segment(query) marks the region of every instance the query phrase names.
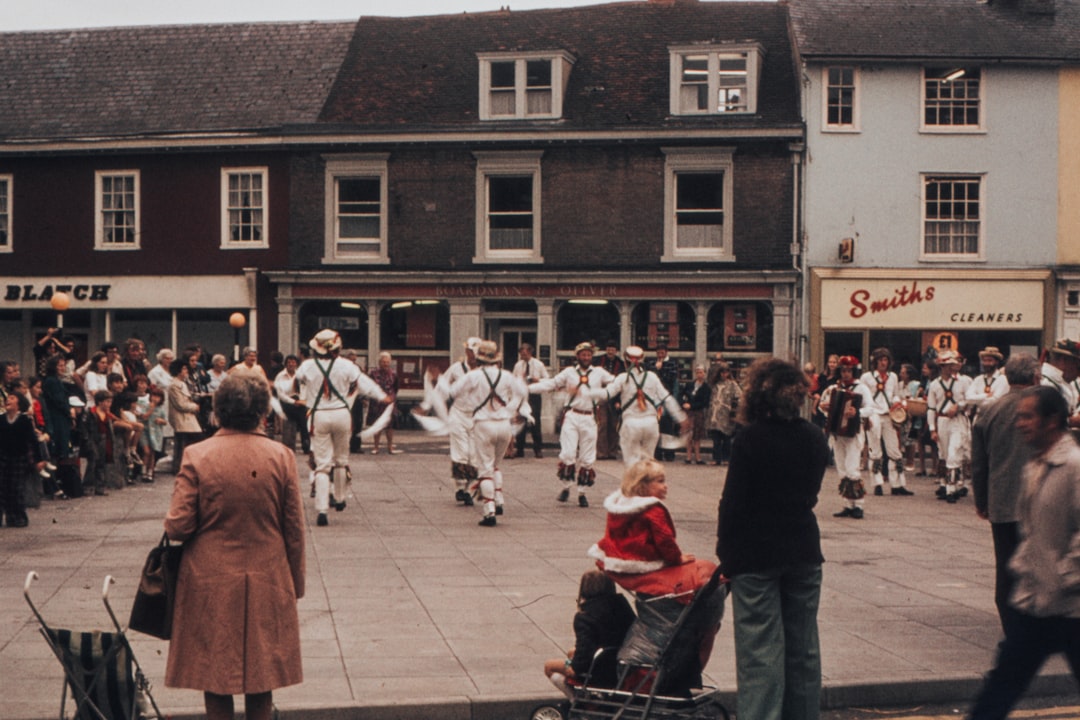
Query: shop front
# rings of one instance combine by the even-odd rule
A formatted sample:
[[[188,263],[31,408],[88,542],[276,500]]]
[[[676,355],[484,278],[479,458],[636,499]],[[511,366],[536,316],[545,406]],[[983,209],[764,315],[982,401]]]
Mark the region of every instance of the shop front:
[[[498,341],[507,367],[512,367],[522,343],[533,345],[537,356],[553,373],[572,362],[576,344],[586,341],[623,348],[635,344],[644,347],[649,358],[661,343],[679,363],[682,375],[688,381],[695,363],[705,363],[718,352],[740,367],[762,355],[777,353],[791,356],[795,273],[712,274],[692,273],[634,278],[596,274],[548,278],[519,274],[338,274],[295,272],[269,272],[268,277],[277,290],[278,332],[282,347],[299,347],[321,327],[336,327],[342,334],[345,348],[354,352],[358,363],[367,368],[384,349],[392,353],[405,399],[420,397],[426,368],[443,368],[461,356],[464,340],[473,334]]]
[[[33,346],[50,327],[63,327],[63,334],[75,339],[77,359],[82,362],[104,342],[138,338],[144,341],[151,360],[159,349],[167,347],[175,349],[198,342],[207,352],[231,355],[236,343],[256,345],[257,321],[254,270],[237,275],[217,276],[174,276],[0,277],[0,358],[16,360],[26,368],[33,367]],[[67,296],[70,305],[61,313],[55,309],[54,300],[61,293]],[[237,331],[230,323],[230,317],[238,311],[244,318],[244,326]]]
[[[865,362],[874,348],[888,347],[898,363],[908,363],[920,367],[925,358],[945,349],[957,350],[966,360],[965,371],[977,373],[979,349],[996,345],[1004,354],[1023,350],[1036,354],[1053,338],[1053,282],[1050,270],[1014,271],[877,270],[849,270],[819,268],[811,270],[810,335],[811,360],[820,367],[830,354],[852,354]]]

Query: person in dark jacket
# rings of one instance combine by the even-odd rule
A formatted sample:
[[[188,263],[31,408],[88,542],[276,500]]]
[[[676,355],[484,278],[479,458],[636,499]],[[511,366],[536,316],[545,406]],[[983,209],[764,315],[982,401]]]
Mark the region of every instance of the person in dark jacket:
[[[592,669],[593,673],[588,679],[588,685],[599,687],[614,687],[616,680],[616,664],[600,662],[593,668],[593,658],[598,649],[608,647],[619,648],[636,617],[625,597],[617,593],[614,582],[599,570],[590,570],[581,577],[578,601],[578,611],[574,616],[575,647],[568,657],[549,660],[544,663],[544,672],[554,685],[568,696],[573,697],[569,684],[580,684]]]
[[[719,507],[717,554],[722,575],[729,579],[734,619],[738,709],[739,720],[770,718],[813,720],[819,717],[821,670],[817,622],[823,563],[819,530],[814,512],[829,451],[821,431],[799,416],[809,387],[804,372],[790,362],[764,357],[749,368],[740,413],[743,426],[734,441],[728,474]]]

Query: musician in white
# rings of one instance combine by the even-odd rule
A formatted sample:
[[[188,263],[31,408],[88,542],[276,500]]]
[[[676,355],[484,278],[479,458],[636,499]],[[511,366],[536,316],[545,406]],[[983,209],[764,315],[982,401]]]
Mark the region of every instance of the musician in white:
[[[359,370],[355,363],[338,358],[342,343],[338,333],[330,328],[318,332],[309,344],[316,356],[304,361],[296,372],[296,388],[299,398],[295,404],[305,406],[309,418],[315,467],[315,506],[318,526],[328,526],[328,512],[330,505],[330,482],[333,477],[335,508],[339,512],[346,508],[345,494],[348,476],[349,442],[352,427],[351,408],[359,394],[381,402],[388,397],[377,384]]]
[[[592,365],[594,350],[592,342],[582,342],[575,347],[576,365],[565,368],[553,378],[539,380],[529,385],[530,395],[558,390],[567,394],[563,409],[564,415],[560,435],[560,451],[558,467],[558,478],[565,484],[557,498],[561,502],[567,502],[576,475],[579,507],[589,507],[585,489],[594,485],[598,430],[595,408],[597,403],[586,390],[600,390],[616,378],[601,367]]]
[[[624,353],[628,368],[601,391],[591,391],[591,396],[598,401],[606,401],[618,397],[622,408],[622,422],[620,430],[620,448],[624,462],[628,468],[639,460],[653,457],[659,438],[659,427],[658,412],[662,405],[680,426],[680,431],[686,431],[688,420],[677,399],[666,388],[655,373],[643,367],[644,350],[638,346],[628,346]]]
[[[863,374],[859,381],[870,391],[872,411],[868,416],[868,424],[866,434],[875,495],[883,495],[883,469],[888,473],[892,496],[914,495],[906,486],[903,457],[900,446],[899,434],[890,417],[890,410],[900,404],[899,382],[896,374],[890,371],[893,360],[891,352],[886,348],[878,348],[871,353],[870,365],[874,369]],[[893,465],[892,472],[886,465],[890,460]],[[882,447],[883,443],[887,460],[883,458]]]
[[[478,487],[484,515],[479,524],[483,526],[496,526],[496,516],[504,513],[503,477],[496,467],[498,460],[503,458],[513,435],[512,420],[519,418],[532,421],[531,411],[527,402],[528,390],[524,382],[498,366],[499,356],[497,343],[485,340],[480,343],[476,353],[479,366],[456,381],[449,387],[449,396],[466,408],[472,408],[473,423],[472,432],[474,453],[477,461]]]
[[[855,379],[859,361],[855,356],[846,355],[839,358],[838,365],[839,380],[824,391],[819,404],[825,411],[830,423],[835,423],[838,427],[828,427],[830,444],[840,479],[838,491],[844,501],[844,507],[833,517],[849,517],[853,519],[863,519],[865,488],[861,475],[860,464],[864,438],[861,426],[851,435],[840,429],[858,422],[852,419],[857,417],[865,422],[874,411],[873,397],[868,387]]]
[[[947,350],[939,354],[936,361],[940,369],[940,376],[930,383],[927,394],[928,416],[932,440],[938,445],[939,455],[945,459],[946,467],[945,477],[941,478],[937,494],[938,498],[953,503],[967,494],[962,467],[970,458],[970,422],[965,412],[967,392],[972,379],[958,373],[962,361],[955,351]]]
[[[989,346],[979,352],[981,374],[971,380],[966,394],[967,406],[971,411],[971,415],[992,403],[1007,393],[1009,389],[1009,384],[1003,371],[1004,357],[997,347]]]

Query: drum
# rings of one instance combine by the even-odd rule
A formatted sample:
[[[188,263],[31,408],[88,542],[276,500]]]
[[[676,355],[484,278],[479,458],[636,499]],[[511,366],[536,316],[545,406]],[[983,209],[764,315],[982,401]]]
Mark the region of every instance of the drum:
[[[902,425],[908,420],[908,413],[902,405],[896,405],[889,410],[889,415],[893,423],[897,425]]]
[[[921,417],[927,414],[928,405],[926,400],[922,398],[909,398],[906,403],[906,411],[909,416],[914,417]]]

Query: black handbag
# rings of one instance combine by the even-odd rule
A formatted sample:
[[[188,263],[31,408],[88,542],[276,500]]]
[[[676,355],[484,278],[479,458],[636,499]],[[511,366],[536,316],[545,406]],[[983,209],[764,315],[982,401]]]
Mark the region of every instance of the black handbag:
[[[183,544],[170,544],[167,534],[162,536],[161,542],[148,553],[132,608],[128,628],[162,639],[169,639],[171,635],[178,572],[183,550]]]

